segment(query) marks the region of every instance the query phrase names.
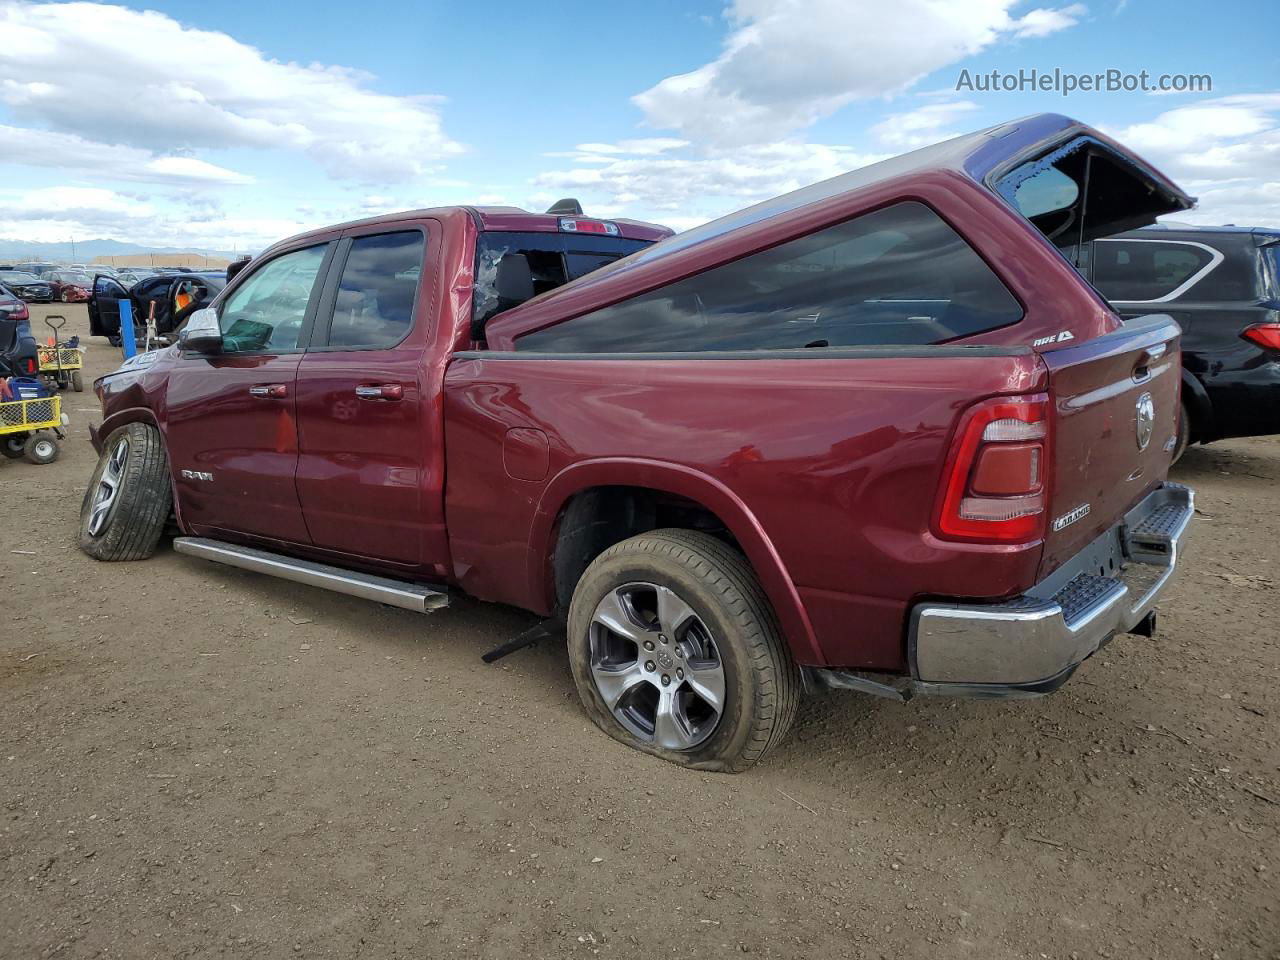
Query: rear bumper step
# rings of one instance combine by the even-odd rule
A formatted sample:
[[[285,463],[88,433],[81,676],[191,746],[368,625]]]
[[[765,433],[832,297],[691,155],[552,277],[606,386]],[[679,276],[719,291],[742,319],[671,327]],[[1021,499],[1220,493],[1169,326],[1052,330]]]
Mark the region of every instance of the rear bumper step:
[[[180,537],[173,541],[174,549],[178,552],[251,571],[423,613],[430,612],[449,606],[449,595],[444,589],[362,573],[206,538]]]
[[[1056,689],[1087,658],[1118,633],[1133,632],[1149,635],[1154,628],[1153,611],[1170,582],[1177,565],[1179,548],[1194,512],[1194,493],[1186,487],[1168,482],[1144,498],[1118,524],[1022,597],[996,604],[922,603],[912,611],[910,635],[913,692],[978,696],[1034,696]]]

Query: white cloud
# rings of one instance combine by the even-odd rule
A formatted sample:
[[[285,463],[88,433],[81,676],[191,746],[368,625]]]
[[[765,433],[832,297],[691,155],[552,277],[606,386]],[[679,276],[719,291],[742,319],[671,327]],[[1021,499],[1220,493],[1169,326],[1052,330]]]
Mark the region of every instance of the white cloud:
[[[1200,200],[1197,209],[1176,218],[1205,224],[1233,222],[1242,225],[1280,225],[1280,91],[1267,93],[1229,96],[1199,101],[1161,113],[1151,121],[1106,131],[1157,166]]]
[[[905,151],[928,145],[956,135],[953,131],[948,133],[945,128],[954,121],[979,108],[977,104],[970,101],[958,101],[950,103],[935,103],[904,113],[892,114],[871,128],[872,132],[882,143]]]
[[[189,156],[158,156],[148,151],[134,147],[94,142],[77,135],[0,125],[0,155],[27,166],[69,170],[92,175],[95,179],[132,181],[179,185],[249,184],[253,179],[233,171]]]
[[[302,150],[334,177],[362,182],[403,181],[437,170],[440,161],[462,150],[443,130],[435,97],[382,95],[369,89],[370,75],[342,67],[279,62],[224,33],[186,27],[164,14],[93,3],[36,4],[20,0],[0,0],[0,32],[5,50],[0,62],[0,100],[17,118],[105,145],[123,145],[186,161],[163,165],[158,173],[193,172],[186,152],[201,148],[241,147]]]
[[[734,27],[719,58],[685,74],[671,76],[633,98],[651,127],[677,130],[690,139],[723,144],[760,143],[789,136],[855,100],[882,97],[901,92],[929,73],[975,54],[999,41],[1046,35],[1072,26],[1087,11],[1080,3],[1060,8],[1036,8],[1017,18],[1010,13],[1019,0],[902,0],[892,3],[844,0],[734,0],[726,14]]]
[[[0,190],[0,237],[36,242],[62,242],[71,237],[117,239],[159,246],[178,246],[199,249],[259,249],[279,239],[320,224],[299,218],[229,215],[206,197],[180,194],[161,196],[120,192],[98,187],[59,186],[30,190]]]
[[[569,194],[580,198],[587,213],[602,216],[638,216],[683,229],[741,207],[847,171],[884,158],[882,154],[863,153],[848,147],[786,141],[730,149],[695,147],[687,144],[669,145],[661,150],[651,149],[651,141],[640,140],[611,144],[583,144],[570,157],[576,162],[572,166],[543,173],[533,180],[538,191],[530,200],[535,207]]]

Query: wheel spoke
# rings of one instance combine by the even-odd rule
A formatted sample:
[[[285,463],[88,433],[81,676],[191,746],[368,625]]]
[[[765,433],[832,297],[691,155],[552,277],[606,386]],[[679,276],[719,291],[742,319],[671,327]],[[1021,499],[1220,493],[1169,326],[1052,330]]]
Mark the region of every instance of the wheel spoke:
[[[702,662],[690,662],[686,671],[685,680],[691,690],[718,714],[723,711],[725,698],[725,680],[722,664],[704,661]]]
[[[649,631],[634,622],[630,613],[629,607],[620,590],[614,590],[601,600],[594,613],[593,620],[618,635],[637,643],[641,643]]]
[[[593,665],[592,670],[597,687],[610,712],[615,710],[625,694],[638,684],[645,682],[645,677],[639,662],[621,666],[613,667],[602,665]]]
[[[655,743],[660,747],[671,750],[683,750],[695,745],[695,740],[689,729],[689,725],[678,696],[671,687],[661,692],[655,715]]]
[[[675,643],[677,637],[677,630],[691,618],[695,616],[694,612],[686,602],[668,588],[659,586],[656,590],[657,600],[657,613],[661,630]]]
[[[104,527],[120,486],[124,468],[128,455],[128,440],[121,440],[112,451],[101,475],[91,511],[88,532],[91,536],[98,536]]]

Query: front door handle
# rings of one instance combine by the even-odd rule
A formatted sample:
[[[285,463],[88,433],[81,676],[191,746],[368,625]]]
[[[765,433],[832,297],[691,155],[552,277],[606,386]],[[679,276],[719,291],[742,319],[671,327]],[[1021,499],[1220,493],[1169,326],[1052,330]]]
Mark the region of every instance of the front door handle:
[[[286,384],[268,384],[266,385],[258,385],[250,387],[248,393],[255,398],[270,399],[282,399],[288,397],[288,389]]]
[[[355,393],[358,398],[369,400],[385,400],[398,401],[403,398],[403,386],[399,384],[379,384],[377,385],[360,385],[355,388]]]

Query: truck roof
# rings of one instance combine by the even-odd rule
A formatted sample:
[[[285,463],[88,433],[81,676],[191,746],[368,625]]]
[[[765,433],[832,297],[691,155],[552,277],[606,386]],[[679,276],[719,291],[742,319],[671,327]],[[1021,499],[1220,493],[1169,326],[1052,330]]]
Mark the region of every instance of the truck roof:
[[[350,228],[384,224],[391,225],[401,222],[430,218],[445,221],[470,219],[478,231],[559,232],[561,219],[601,220],[617,225],[620,236],[630,239],[656,241],[672,236],[674,231],[662,225],[627,219],[595,217],[584,214],[565,217],[558,214],[536,213],[512,206],[479,206],[459,205],[394,212],[326,226],[294,235],[271,246],[308,237],[327,235]]]

